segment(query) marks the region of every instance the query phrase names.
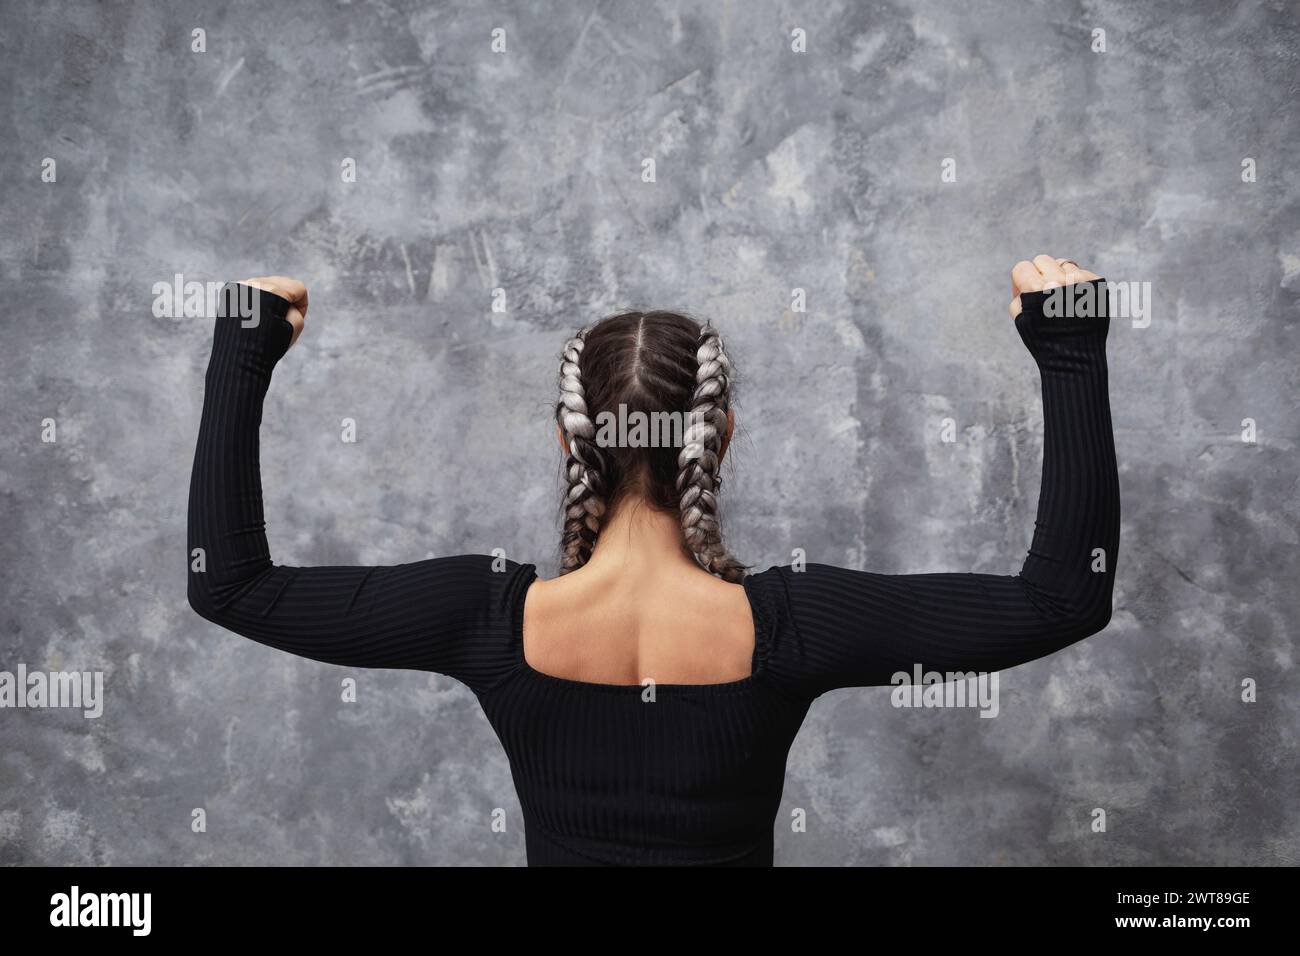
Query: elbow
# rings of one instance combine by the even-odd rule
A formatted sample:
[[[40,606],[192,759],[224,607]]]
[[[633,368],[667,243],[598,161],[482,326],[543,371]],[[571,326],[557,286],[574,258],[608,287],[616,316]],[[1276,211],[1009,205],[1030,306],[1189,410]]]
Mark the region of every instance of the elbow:
[[[1078,625],[1081,631],[1080,637],[1087,637],[1101,632],[1109,625],[1112,615],[1112,603],[1108,594],[1106,600],[1095,607],[1088,610],[1081,618]]]
[[[191,572],[187,592],[187,600],[192,611],[202,618],[215,623],[219,623],[215,601],[209,589],[204,586],[201,580],[201,575]]]
[[[1112,615],[1112,596],[1110,588],[1106,588],[1103,592],[1074,609],[1071,613],[1066,614],[1063,623],[1070,634],[1072,640],[1077,641],[1101,632],[1109,625]]]
[[[1110,624],[1113,609],[1114,571],[1097,576],[1101,579],[1094,587],[1089,600],[1084,603],[1084,612],[1081,623],[1086,630],[1086,636],[1101,632]]]
[[[201,595],[192,588],[188,591],[188,604],[192,611],[200,617],[206,619],[210,619],[210,605]]]
[[[1112,619],[1113,583],[1108,574],[1100,580],[1093,578],[1084,581],[1068,596],[1058,590],[1050,591],[1037,587],[1022,579],[1028,590],[1031,602],[1038,608],[1043,633],[1054,635],[1064,646],[1103,631]]]

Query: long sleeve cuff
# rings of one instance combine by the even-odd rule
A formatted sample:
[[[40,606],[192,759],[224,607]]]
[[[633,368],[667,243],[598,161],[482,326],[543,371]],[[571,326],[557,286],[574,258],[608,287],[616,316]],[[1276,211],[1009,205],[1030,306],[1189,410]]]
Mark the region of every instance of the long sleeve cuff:
[[[1073,367],[1086,355],[1104,360],[1104,345],[1109,327],[1108,297],[1105,278],[1042,291],[1020,293],[1022,311],[1015,321],[1016,328],[1029,351],[1041,368],[1059,365],[1063,371]]]
[[[269,291],[238,283],[226,283],[219,296],[212,353],[208,371],[210,377],[216,372],[235,372],[268,381],[273,367],[286,352],[292,339],[293,327],[286,317],[291,304],[285,298]]]

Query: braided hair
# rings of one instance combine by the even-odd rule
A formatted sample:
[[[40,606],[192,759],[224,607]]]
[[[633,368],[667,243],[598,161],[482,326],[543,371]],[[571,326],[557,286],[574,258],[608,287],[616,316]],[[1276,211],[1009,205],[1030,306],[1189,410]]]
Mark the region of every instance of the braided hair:
[[[684,445],[678,457],[679,474],[676,481],[683,534],[688,547],[704,569],[728,581],[739,582],[744,576],[744,567],[723,546],[718,513],[717,495],[721,486],[721,443],[727,430],[730,395],[731,364],[724,350],[722,339],[716,330],[707,325],[701,331],[695,357],[697,361],[696,382],[689,419],[690,423],[684,434]]]
[[[606,488],[603,476],[605,465],[603,450],[595,443],[596,430],[588,410],[581,372],[580,361],[588,329],[583,329],[567,342],[563,351],[560,376],[560,399],[557,405],[557,417],[569,446],[566,464],[567,487],[564,502],[564,521],[561,542],[561,574],[583,566],[591,554],[605,509]]]
[[[622,312],[582,329],[563,346],[555,418],[568,445],[563,503],[560,574],[578,569],[589,560],[606,514],[624,495],[638,495],[659,510],[679,515],[684,545],[703,569],[730,582],[742,581],[747,569],[729,553],[722,540],[719,512],[720,468],[731,399],[732,367],[717,330],[674,312]],[[628,447],[600,444],[595,421],[602,412],[616,413],[620,407],[650,416],[672,411],[686,419],[679,447]]]

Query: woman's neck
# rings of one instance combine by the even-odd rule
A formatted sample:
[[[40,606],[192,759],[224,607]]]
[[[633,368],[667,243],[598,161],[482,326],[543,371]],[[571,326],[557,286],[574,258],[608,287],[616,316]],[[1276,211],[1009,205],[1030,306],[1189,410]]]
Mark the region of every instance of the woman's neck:
[[[679,516],[657,509],[642,497],[630,496],[620,500],[613,510],[605,514],[591,557],[584,566],[592,571],[623,573],[633,572],[692,569],[701,570],[684,545]]]

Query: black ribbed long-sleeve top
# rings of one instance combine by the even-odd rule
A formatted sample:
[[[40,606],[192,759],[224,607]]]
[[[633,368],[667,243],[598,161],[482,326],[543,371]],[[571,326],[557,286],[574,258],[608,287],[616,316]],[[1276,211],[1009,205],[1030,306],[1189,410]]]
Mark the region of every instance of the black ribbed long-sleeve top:
[[[522,635],[523,601],[537,568],[484,555],[460,555],[380,567],[294,567],[272,564],[265,531],[259,464],[259,424],[273,368],[291,342],[285,299],[252,289],[257,321],[237,317],[237,285],[224,289],[209,365],[189,499],[189,603],[204,618],[253,640],[314,660],[355,667],[420,669],[451,676],[472,689],[504,747],[522,805],[529,864],[772,864],[774,823],[783,788],[786,755],[813,699],[832,688],[890,684],[900,672],[991,672],[1039,658],[1103,629],[1109,620],[1119,533],[1119,490],[1108,399],[1104,279],[1092,283],[1096,316],[1079,318],[1045,306],[1049,293],[1024,293],[1016,328],[1039,367],[1043,391],[1044,457],[1035,531],[1019,574],[948,573],[888,575],[822,565],[770,568],[743,580],[756,625],[751,676],[725,684],[636,686],[590,684],[543,674],[524,661]]]

